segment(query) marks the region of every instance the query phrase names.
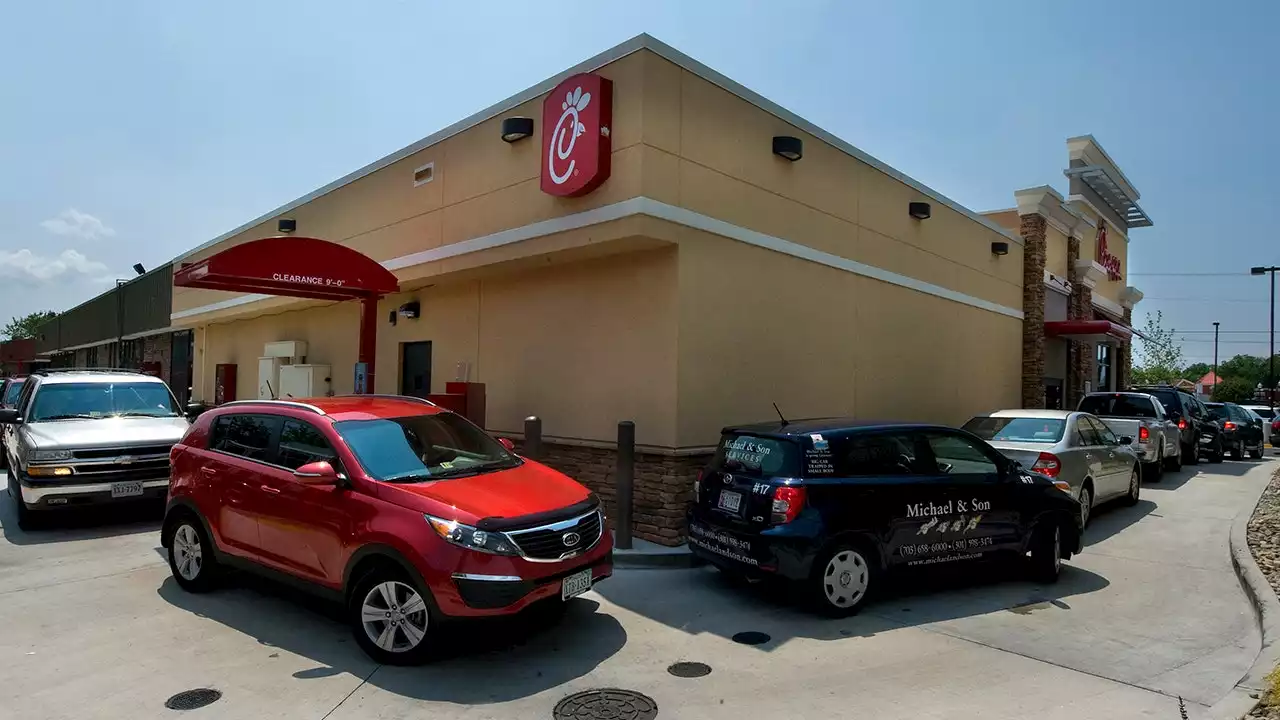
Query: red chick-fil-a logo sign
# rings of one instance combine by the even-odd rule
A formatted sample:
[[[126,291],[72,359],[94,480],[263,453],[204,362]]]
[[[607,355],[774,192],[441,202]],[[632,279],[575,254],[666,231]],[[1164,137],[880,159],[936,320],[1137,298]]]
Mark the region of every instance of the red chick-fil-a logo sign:
[[[542,162],[541,189],[551,195],[567,197],[583,195],[597,188],[610,175],[612,108],[612,81],[593,74],[579,74],[566,79],[550,92],[543,105],[542,122]]]
[[[1107,244],[1107,231],[1105,222],[1101,222],[1097,234],[1097,261],[1107,270],[1108,280],[1117,281],[1122,279],[1120,259],[1115,255],[1109,252]]]

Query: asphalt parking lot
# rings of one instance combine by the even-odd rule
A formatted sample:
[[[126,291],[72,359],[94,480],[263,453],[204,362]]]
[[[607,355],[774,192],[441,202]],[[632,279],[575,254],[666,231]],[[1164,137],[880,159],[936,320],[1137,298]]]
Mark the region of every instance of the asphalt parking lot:
[[[544,615],[454,629],[450,657],[420,669],[377,666],[364,656],[331,610],[281,588],[243,577],[211,595],[187,595],[177,587],[158,548],[158,516],[141,511],[124,517],[76,516],[59,528],[27,533],[17,530],[10,501],[0,500],[0,717],[44,718],[332,718],[550,718],[557,702],[574,691],[608,687],[636,690],[656,700],[661,718],[822,717],[927,718],[1177,718],[1179,696],[1199,718],[1245,674],[1261,645],[1252,610],[1231,568],[1227,538],[1233,518],[1251,510],[1277,463],[1270,458],[1192,467],[1145,488],[1138,506],[1101,510],[1086,533],[1087,546],[1052,587],[1006,578],[1005,568],[961,568],[908,578],[903,587],[851,619],[833,621],[811,616],[769,587],[733,585],[713,570],[623,570],[577,601],[560,621]],[[182,690],[205,687],[221,690],[222,699],[204,709],[182,712],[165,709],[165,699]],[[666,668],[679,660],[707,663],[712,674],[691,680],[670,675]],[[770,640],[760,645],[738,644],[731,637],[746,630],[766,633]]]

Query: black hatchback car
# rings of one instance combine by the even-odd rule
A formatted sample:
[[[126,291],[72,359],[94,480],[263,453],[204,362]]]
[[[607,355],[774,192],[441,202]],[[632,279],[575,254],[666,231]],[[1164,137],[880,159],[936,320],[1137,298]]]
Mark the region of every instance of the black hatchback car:
[[[885,572],[897,567],[966,562],[997,555],[1031,555],[1031,568],[1040,582],[1055,582],[1063,560],[1080,551],[1080,506],[1063,483],[1029,472],[976,437],[964,431],[939,425],[872,423],[840,418],[771,423],[725,428],[712,462],[699,475],[689,516],[689,546],[695,555],[730,572],[757,577],[777,577],[797,582],[819,611],[842,616],[856,611],[878,587]]]
[[[1263,456],[1265,439],[1262,423],[1239,405],[1232,403],[1219,403],[1211,402],[1206,404],[1209,415],[1213,418],[1221,429],[1222,445],[1230,454],[1233,460],[1241,460],[1247,452],[1252,459],[1259,459]]]

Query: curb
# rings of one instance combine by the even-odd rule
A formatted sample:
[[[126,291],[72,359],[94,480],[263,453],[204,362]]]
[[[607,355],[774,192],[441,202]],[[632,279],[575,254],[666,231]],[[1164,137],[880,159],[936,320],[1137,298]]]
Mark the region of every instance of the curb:
[[[689,568],[701,566],[704,562],[692,554],[685,545],[674,548],[665,548],[661,551],[631,550],[622,550],[615,548],[613,552],[613,563],[615,568],[647,568],[651,569],[670,568]]]
[[[1259,703],[1258,698],[1250,696],[1259,694],[1266,689],[1266,677],[1280,662],[1280,600],[1256,563],[1247,542],[1247,528],[1259,502],[1271,483],[1269,478],[1253,507],[1237,516],[1232,525],[1229,538],[1232,566],[1253,609],[1261,634],[1261,649],[1253,664],[1241,680],[1221,699],[1209,708],[1208,717],[1218,720],[1239,720]]]

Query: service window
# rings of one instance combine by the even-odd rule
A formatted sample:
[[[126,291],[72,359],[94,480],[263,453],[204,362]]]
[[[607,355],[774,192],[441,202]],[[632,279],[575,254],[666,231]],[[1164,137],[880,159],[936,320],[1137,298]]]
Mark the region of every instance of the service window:
[[[912,435],[897,433],[858,433],[832,441],[832,455],[835,475],[842,477],[923,475],[931,475],[936,472],[926,467]]]
[[[336,453],[321,432],[311,424],[293,419],[284,419],[278,446],[278,464],[293,470],[310,463],[322,461],[328,462],[336,468],[338,463]]]
[[[964,436],[932,432],[924,434],[937,463],[939,471],[953,475],[995,475],[999,473],[999,467],[993,458],[973,440]]]
[[[282,418],[278,416],[262,415],[224,415],[215,420],[210,439],[210,449],[215,450],[261,462],[274,462],[272,447],[273,436],[280,427]]]

